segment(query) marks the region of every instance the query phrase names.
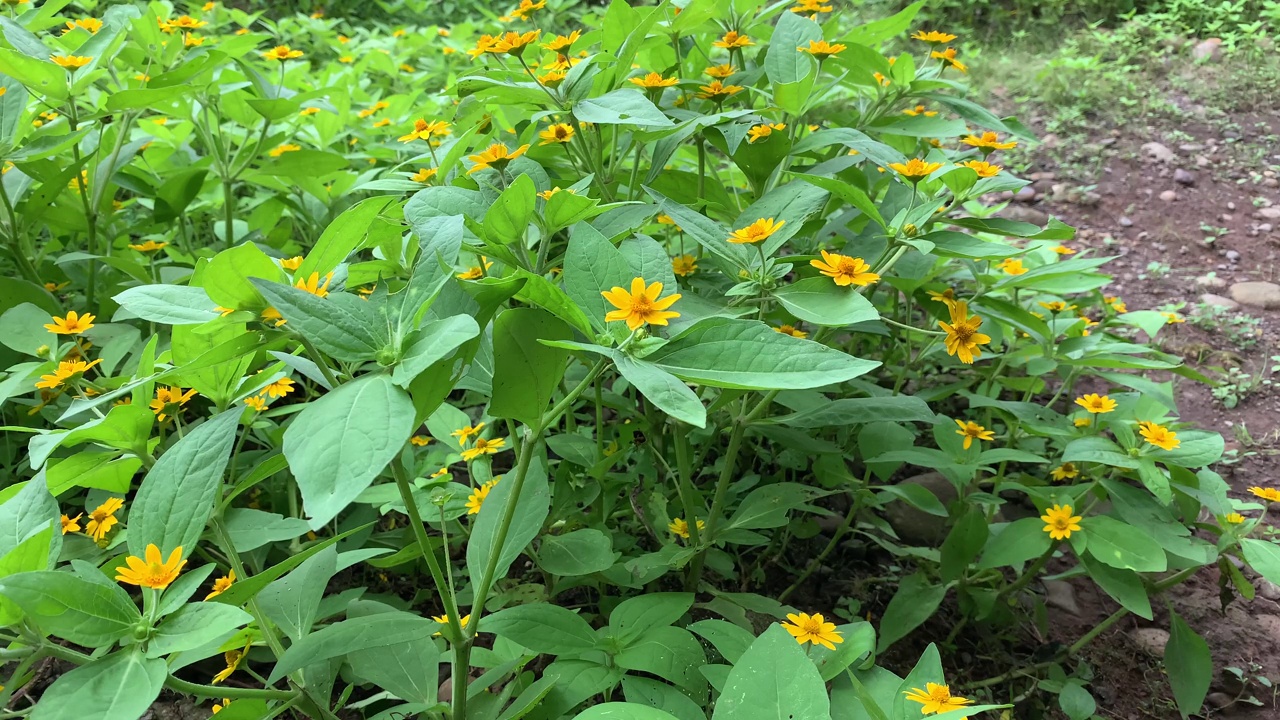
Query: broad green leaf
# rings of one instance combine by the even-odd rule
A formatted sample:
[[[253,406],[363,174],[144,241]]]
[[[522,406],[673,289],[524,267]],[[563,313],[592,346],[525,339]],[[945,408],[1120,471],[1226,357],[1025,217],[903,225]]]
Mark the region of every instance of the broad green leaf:
[[[806,485],[782,482],[761,486],[751,491],[744,499],[725,525],[726,529],[736,528],[753,529],[780,527],[788,522],[788,513],[794,509],[808,507],[808,502],[821,493]]]
[[[877,650],[882,653],[894,643],[907,635],[930,618],[938,608],[947,592],[947,585],[933,585],[922,573],[916,573],[903,579],[885,610],[880,626]]]
[[[436,645],[429,638],[403,642],[371,649],[351,651],[346,656],[353,673],[404,700],[428,706],[434,705],[437,699],[439,683],[437,682],[440,653]]]
[[[141,615],[128,594],[118,584],[107,582],[92,582],[66,571],[39,571],[16,574],[0,579],[0,593],[17,604],[30,619],[43,631],[82,646],[93,647],[106,646],[132,632]]]
[[[287,321],[286,329],[297,332],[315,344],[316,348],[333,358],[345,362],[360,362],[378,358],[380,350],[387,347],[390,342],[387,326],[373,303],[347,293],[334,293],[324,299],[295,287],[256,280],[254,284],[262,295]]]
[[[665,345],[644,358],[685,381],[717,387],[744,389],[808,389],[838,384],[862,375],[877,367],[879,363],[856,358],[820,344],[777,333],[767,325],[758,321],[711,317],[697,323],[680,333]]]
[[[329,581],[337,572],[338,553],[332,546],[308,559],[291,572],[268,585],[258,596],[258,603],[265,615],[295,641],[310,632]]]
[[[508,639],[535,652],[555,655],[586,652],[596,647],[596,634],[587,621],[576,613],[558,605],[540,602],[506,608],[483,618],[483,631]]]
[[[800,410],[792,414],[771,418],[772,422],[799,428],[822,428],[874,422],[917,422],[934,423],[938,417],[925,401],[915,396],[907,395],[866,397],[865,398],[844,398],[822,403],[811,408]]]
[[[680,379],[658,366],[644,360],[636,359],[622,353],[613,352],[615,366],[623,377],[660,410],[674,418],[699,428],[706,427],[706,410],[698,396]]]
[[[96,720],[136,720],[144,715],[159,695],[168,674],[164,660],[157,658],[144,658],[139,652],[122,650],[74,669],[60,676],[45,690],[30,716],[32,720],[62,720],[75,717],[92,717]]]
[[[36,59],[13,50],[0,48],[0,73],[19,81],[33,93],[59,100],[66,98],[69,90],[67,71],[44,58]]]
[[[1165,649],[1164,660],[1173,694],[1183,719],[1199,713],[1213,679],[1213,662],[1208,645],[1177,613],[1170,610],[1170,639]]]
[[[787,311],[800,320],[822,326],[845,326],[879,319],[880,315],[875,306],[853,287],[839,287],[828,277],[811,277],[787,285],[773,293],[773,297],[778,300]]]
[[[523,286],[514,298],[522,302],[539,307],[553,314],[587,337],[593,336],[592,322],[583,311],[560,286],[553,283],[543,277],[517,267],[513,274],[517,277],[526,280]],[[603,327],[603,315],[595,321]]]
[[[547,232],[552,233],[579,222],[587,220],[606,211],[609,206],[601,206],[598,199],[575,193],[562,191],[552,195],[546,202],[543,211]]]
[[[644,705],[673,715],[680,720],[706,720],[705,713],[700,706],[681,690],[672,685],[646,677],[628,674],[622,678],[624,696],[629,702]]]
[[[494,363],[493,390],[488,412],[494,418],[513,418],[531,427],[539,427],[543,413],[549,409],[551,399],[559,388],[568,360],[568,351],[539,342],[539,340],[567,340],[572,337],[572,329],[553,315],[537,308],[510,308],[497,315],[493,328],[493,349]]]
[[[1088,574],[1101,589],[1123,606],[1135,614],[1148,620],[1153,620],[1152,610],[1147,592],[1140,576],[1131,570],[1115,568],[1099,562],[1086,555],[1080,558],[1081,562]]]
[[[468,341],[480,335],[480,329],[472,316],[460,314],[443,319],[427,323],[417,330],[399,362],[393,370],[392,379],[396,385],[407,389],[416,377],[432,365],[448,356]]]
[[[244,323],[220,323],[209,327],[187,325],[175,326],[171,332],[172,359],[180,374],[176,382],[193,388],[219,406],[227,406],[239,392],[239,385],[253,362],[254,354],[263,344],[258,333],[247,333]],[[214,352],[238,351],[240,355],[215,363],[202,362]]]
[[[130,507],[128,541],[130,554],[144,558],[146,546],[155,544],[166,559],[173,548],[182,547],[184,558],[193,555],[212,511],[232,449],[241,412],[238,408],[214,416],[189,432],[163,454],[147,473]]]
[[[484,231],[490,241],[506,245],[523,241],[535,208],[537,199],[536,195],[537,189],[532,179],[527,174],[522,174],[513,181],[500,195],[485,215],[483,223]]]
[[[317,554],[345,539],[367,530],[373,523],[367,523],[348,530],[340,534],[320,541],[303,551],[291,556],[262,572],[247,578],[240,578],[226,591],[215,597],[212,601],[238,606],[255,596],[270,583]]]
[[[682,688],[700,703],[707,700],[707,684],[698,670],[707,662],[702,646],[696,637],[686,629],[670,626],[658,626],[650,629],[631,641],[616,657],[617,666],[627,670],[642,672],[658,676]]]
[[[0,506],[0,556],[6,555],[33,536],[58,523],[60,512],[58,505],[44,483],[28,481],[4,488],[7,498]],[[55,556],[61,545],[59,533],[51,551]]]
[[[545,458],[535,455],[530,462],[525,480],[518,497],[512,496],[516,474],[510,471],[489,493],[476,517],[467,546],[467,566],[473,581],[487,587],[506,576],[511,564],[539,534],[550,510],[549,488]],[[504,543],[498,548],[498,532],[509,503],[514,503],[514,512]],[[490,577],[485,577],[491,564],[494,570]]]
[[[1074,440],[1068,444],[1063,453],[1063,462],[1093,462],[1115,467],[1133,469],[1138,467],[1138,461],[1127,454],[1124,450],[1109,439],[1097,436],[1089,436]]]
[[[0,578],[21,573],[47,570],[53,565],[50,552],[54,529],[52,525],[34,535],[0,558]],[[15,625],[22,619],[21,609],[12,601],[0,594],[0,626],[7,627]]]
[[[538,549],[538,562],[543,569],[557,576],[577,576],[600,572],[611,567],[621,554],[613,551],[611,537],[598,530],[587,528],[560,535],[550,535],[543,538]]]
[[[307,522],[299,518],[288,517],[251,508],[229,508],[224,516],[227,533],[236,552],[245,553],[271,543],[294,539],[306,533],[309,528]]]
[[[714,646],[724,659],[730,663],[736,663],[741,656],[755,640],[755,636],[751,633],[739,626],[724,620],[716,619],[708,619],[695,622],[687,626],[689,630],[702,637]]]
[[[236,630],[252,621],[253,617],[243,610],[222,603],[197,602],[187,604],[165,619],[157,628],[147,647],[147,656],[153,658],[168,654],[197,648],[224,636],[228,636]]]
[[[430,619],[406,612],[393,611],[348,619],[328,626],[307,635],[289,647],[277,662],[268,679],[270,684],[289,674],[306,666],[343,656],[350,652],[375,649],[427,639],[438,630],[438,624]]]
[[[764,64],[765,72],[770,82],[776,85],[798,82],[815,71],[815,63],[811,55],[798,51],[800,47],[808,48],[810,41],[822,40],[823,35],[822,28],[815,22],[800,13],[781,13],[768,46]]]
[[[575,226],[571,233],[564,261],[563,280],[565,293],[585,313],[591,325],[599,331],[606,330],[605,315],[614,308],[600,294],[614,287],[629,288],[634,275],[627,258],[592,226],[584,223]]]
[[[574,720],[684,720],[661,710],[642,704],[628,702],[610,702],[593,706],[575,716]]]
[[[1097,709],[1096,702],[1090,693],[1083,687],[1075,682],[1070,682],[1064,685],[1059,695],[1059,706],[1070,720],[1088,720],[1093,717]]]
[[[200,324],[218,318],[215,304],[203,288],[172,285],[144,285],[127,289],[111,298],[131,314],[145,321],[171,325]]]
[[[731,233],[728,228],[696,211],[678,203],[650,188],[645,188],[646,192],[654,199],[662,213],[669,215],[681,229],[711,253],[726,261],[732,267],[744,269],[749,268],[755,259],[755,253],[741,245],[729,243],[727,239]]]
[[[855,623],[837,626],[837,631],[841,633],[844,642],[837,644],[834,651],[818,645],[812,646],[809,655],[817,667],[824,681],[829,682],[843,673],[846,668],[874,652],[876,647],[876,638],[874,629],[869,622],[859,621]]]
[[[694,597],[691,593],[651,593],[630,598],[618,604],[609,615],[609,630],[614,633],[625,643],[629,642],[649,630],[673,624],[687,613],[693,605]]]
[[[1052,541],[1044,530],[1045,524],[1039,517],[1028,517],[1011,523],[991,526],[992,531],[977,567],[984,569],[1017,565],[1038,557],[1048,550]]]
[[[713,720],[830,720],[830,706],[825,685],[816,667],[808,660],[800,646],[779,624],[771,624],[739,659],[729,674],[712,716]]]
[[[956,521],[941,548],[940,574],[944,583],[958,580],[983,548],[989,536],[989,531],[985,513],[977,507],[972,507]]]
[[[123,456],[117,451],[83,451],[69,457],[50,460],[46,467],[45,478],[51,494],[60,495],[75,487],[82,487],[104,490],[111,493],[124,494],[129,490],[132,479],[143,463],[137,457]]]
[[[323,527],[367,487],[405,445],[414,429],[415,412],[409,394],[394,385],[389,374],[370,374],[358,378],[307,404],[284,433],[283,450],[299,488],[312,529]]]
[[[581,122],[589,122],[599,124],[613,124],[634,125],[642,128],[669,127],[675,124],[639,90],[629,87],[615,90],[598,97],[590,98],[577,103],[573,109],[574,116]]]
[[[1245,559],[1253,570],[1271,582],[1280,584],[1280,545],[1266,540],[1250,538],[1243,538],[1241,542],[1241,549]]]
[[[1088,539],[1088,553],[1099,561],[1114,568],[1133,570],[1139,572],[1161,572],[1167,569],[1167,561],[1165,553],[1161,546],[1146,533],[1128,524],[1107,516],[1090,516],[1080,523]]]
[[[222,307],[236,309],[260,310],[268,306],[252,282],[251,277],[275,283],[287,283],[288,279],[281,267],[251,242],[219,252],[204,268],[198,276],[199,282],[213,302]]]

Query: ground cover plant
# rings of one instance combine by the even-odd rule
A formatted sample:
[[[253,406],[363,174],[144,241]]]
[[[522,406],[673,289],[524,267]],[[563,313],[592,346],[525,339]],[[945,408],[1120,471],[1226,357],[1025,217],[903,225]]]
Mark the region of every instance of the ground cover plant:
[[[272,19],[221,6],[112,5],[94,16],[57,3],[6,5],[0,50],[3,234],[8,254],[0,301],[5,487],[0,493],[0,583],[6,716],[140,718],[161,695],[194,697],[225,718],[305,717],[598,718],[961,718],[1053,710],[1073,719],[1100,713],[1078,651],[1127,615],[1155,618],[1163,592],[1215,565],[1226,601],[1255,592],[1236,562],[1280,582],[1280,552],[1261,526],[1280,489],[1256,487],[1256,502],[1233,501],[1211,465],[1224,453],[1222,437],[1180,424],[1171,387],[1153,372],[1199,376],[1148,343],[1181,315],[1132,307],[1107,292],[1106,257],[1072,245],[1072,228],[999,220],[980,198],[1027,185],[1000,166],[1002,153],[1032,140],[1024,127],[968,98],[967,66],[950,33],[914,22],[918,6],[860,25],[829,3],[707,0],[587,9],[523,0],[504,15],[440,27],[358,26],[315,14]],[[1116,602],[1113,616],[1067,645],[1030,648],[1013,640],[1042,612],[1045,574],[1088,579]],[[1199,712],[1213,673],[1206,642],[1171,611],[1167,674],[1180,713]],[[965,668],[959,643],[1004,648],[991,667]]]

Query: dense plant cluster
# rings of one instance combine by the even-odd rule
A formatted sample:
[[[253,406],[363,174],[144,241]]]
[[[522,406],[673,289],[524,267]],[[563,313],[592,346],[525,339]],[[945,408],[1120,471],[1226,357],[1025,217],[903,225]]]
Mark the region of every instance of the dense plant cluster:
[[[7,674],[0,697],[10,716],[140,718],[164,690],[196,698],[224,717],[799,719],[993,716],[1010,701],[1057,705],[1073,720],[1095,712],[1079,650],[1128,613],[1153,620],[1160,593],[1215,564],[1227,595],[1254,593],[1234,559],[1280,581],[1280,548],[1254,536],[1280,490],[1256,488],[1257,502],[1234,501],[1214,471],[1223,439],[1180,424],[1167,373],[1195,374],[1143,342],[1181,316],[1133,308],[1107,293],[1106,258],[1074,242],[1071,227],[1000,220],[980,198],[1025,186],[999,163],[1028,133],[966,97],[967,66],[952,34],[913,23],[918,4],[890,17],[854,26],[828,1],[705,0],[560,13],[545,0],[522,0],[496,20],[374,30],[306,14],[269,21],[224,6],[112,5],[99,17],[58,14],[62,3],[10,4],[0,23],[0,227],[11,264],[0,281],[0,392],[7,485],[0,493],[0,612]],[[1088,634],[959,682],[953,650],[972,630],[999,639],[1044,608],[1038,582],[1048,571],[1094,582],[1119,608]],[[1172,612],[1167,668],[1179,709],[1198,712],[1212,672],[1205,641]],[[918,643],[898,675],[881,656],[905,638]]]

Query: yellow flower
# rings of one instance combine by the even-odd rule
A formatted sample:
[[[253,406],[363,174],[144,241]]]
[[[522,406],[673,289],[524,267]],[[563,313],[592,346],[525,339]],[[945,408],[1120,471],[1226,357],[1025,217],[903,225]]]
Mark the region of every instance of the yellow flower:
[[[1248,489],[1249,491],[1256,496],[1269,502],[1280,502],[1280,490],[1272,488],[1264,488],[1255,486]]]
[[[231,700],[227,698],[224,698],[221,703],[214,703],[211,708],[212,713],[216,715],[231,704]]]
[[[937,115],[938,111],[931,111],[927,110],[925,105],[919,104],[913,108],[903,109],[903,114],[910,116],[920,116],[933,117]]]
[[[169,28],[168,32],[172,32],[174,29],[193,30],[201,28],[208,24],[206,21],[197,20],[188,15],[184,15],[170,21],[159,20],[163,24],[168,24]]]
[[[1117,406],[1117,402],[1105,395],[1100,395],[1094,393],[1081,396],[1075,400],[1075,404],[1080,406],[1090,413],[1095,414],[1101,414],[1114,411]]]
[[[77,335],[94,327],[93,322],[95,316],[88,313],[79,316],[76,311],[69,311],[65,318],[52,316],[52,324],[44,324],[45,329],[55,334],[62,335]]]
[[[392,124],[391,118],[382,118],[374,123],[373,126],[375,128],[379,128],[388,126]]]
[[[198,47],[203,45],[205,39],[204,37],[195,35],[187,32],[184,36],[184,47]]]
[[[416,68],[406,63],[402,63],[399,67],[400,70],[407,73],[412,73],[416,72]]]
[[[821,645],[831,650],[835,650],[835,644],[843,643],[843,638],[834,623],[826,622],[822,614],[818,613],[811,615],[804,613],[786,615],[788,622],[781,622],[782,627],[795,638],[798,643],[802,645],[807,642],[816,645]]]
[[[993,177],[1003,170],[1001,166],[988,163],[984,161],[971,160],[963,163],[963,166],[970,168],[981,178],[986,178]]]
[[[643,278],[637,277],[632,280],[630,292],[621,287],[615,286],[611,290],[602,292],[602,296],[617,309],[606,313],[605,322],[625,321],[629,329],[634,331],[647,323],[665,326],[668,320],[681,316],[676,312],[666,310],[680,298],[681,294],[674,294],[659,300],[663,287],[661,282],[655,282],[647,286]]]
[[[559,35],[549,42],[541,46],[550,51],[560,53],[567,52],[575,42],[579,40],[581,36],[580,30],[575,30],[567,36],[563,35]]]
[[[1003,261],[997,266],[1007,274],[1013,276],[1017,276],[1025,273],[1029,270],[1023,266],[1022,259],[1016,258],[1008,258]]]
[[[961,142],[973,147],[993,150],[1000,149],[1011,149],[1017,146],[1017,141],[1001,141],[997,132],[986,131],[979,135],[970,135],[963,138]]]
[[[1187,320],[1177,313],[1171,312],[1164,312],[1160,314],[1166,319],[1166,324],[1178,324],[1185,323]]]
[[[1077,253],[1075,250],[1063,245],[1059,245],[1052,248],[1051,247],[1052,251],[1060,255],[1069,255]]]
[[[157,251],[167,246],[168,242],[157,242],[153,240],[148,240],[139,244],[129,244],[128,247],[133,250],[147,253]]]
[[[959,428],[955,433],[964,437],[963,446],[966,450],[970,448],[975,440],[984,441],[990,441],[994,440],[994,431],[988,430],[982,426],[971,421],[964,421],[957,419],[955,421]]]
[[[920,30],[912,34],[910,38],[933,44],[945,44],[954,40],[958,36],[938,31],[924,31]]]
[[[789,324],[785,324],[774,328],[775,332],[801,339],[807,338],[808,334],[807,332],[800,330]]]
[[[820,61],[836,55],[845,50],[846,46],[838,43],[832,44],[824,40],[817,40],[815,41],[809,41],[809,47],[797,47],[797,51],[808,53]]]
[[[955,301],[955,292],[953,288],[948,288],[942,292],[930,291],[926,291],[932,301],[941,302],[949,308]]]
[[[676,85],[679,81],[677,78],[665,78],[660,74],[656,72],[651,72],[642,77],[634,77],[629,79],[630,82],[640,87],[648,89],[654,89],[668,87]]]
[[[541,146],[552,144],[565,144],[571,141],[575,132],[573,126],[566,123],[560,123],[551,125],[547,128],[539,133],[539,137],[542,139]]]
[[[690,535],[689,526],[687,522],[684,518],[675,518],[669,523],[668,528],[671,533],[685,539],[689,539]],[[705,522],[699,518],[696,522],[697,531],[702,532],[705,528]]]
[[[504,53],[520,57],[528,46],[536,41],[540,35],[541,31],[536,29],[525,33],[508,32],[495,39],[489,52],[497,54]]]
[[[699,87],[698,97],[702,99],[709,99],[719,102],[743,90],[743,86],[731,85],[723,85],[720,80],[715,80],[709,84]]]
[[[537,3],[532,0],[520,0],[519,6],[510,13],[511,16],[525,20],[528,20],[532,11],[544,8],[546,5],[546,0],[537,0]]]
[[[281,45],[261,54],[266,60],[276,60],[281,62],[302,57],[305,54],[299,50],[293,50],[287,45]]]
[[[980,345],[991,343],[991,337],[978,331],[983,321],[979,315],[969,316],[966,301],[954,301],[947,304],[950,314],[950,323],[939,321],[939,325],[946,334],[945,345],[948,354],[956,357],[964,364],[972,364],[981,353]]]
[[[880,280],[880,275],[870,271],[870,267],[861,257],[853,257],[821,250],[822,261],[815,259],[810,261],[811,266],[818,269],[822,275],[832,278],[837,285],[843,287],[851,285],[865,286]]]
[[[452,432],[450,435],[458,438],[460,444],[465,445],[470,437],[479,435],[486,423],[482,422],[474,426],[466,426],[458,430]]]
[[[736,72],[736,68],[730,64],[722,64],[716,66],[705,68],[705,74],[713,78],[722,80],[727,78]]]
[[[82,530],[78,522],[83,516],[83,512],[73,518],[71,518],[67,515],[63,514],[60,516],[61,534],[65,534],[77,532]]]
[[[735,30],[729,30],[721,39],[717,40],[712,43],[714,47],[728,49],[749,47],[755,44],[751,39]]]
[[[410,176],[410,180],[420,183],[425,184],[429,183],[437,174],[437,168],[420,168],[416,173]]]
[[[85,531],[95,542],[101,541],[118,521],[114,514],[124,506],[121,498],[111,497],[90,512]]]
[[[92,34],[96,34],[104,24],[101,20],[94,18],[82,18],[80,19],[66,22],[66,27],[63,32],[64,35],[73,31],[78,28],[84,29],[88,31]]]
[[[691,255],[681,255],[672,258],[672,270],[675,275],[682,277],[686,277],[695,273],[698,268],[696,258]]]
[[[434,479],[440,477],[447,475],[449,472],[447,468],[442,467],[430,475],[429,477]]]
[[[1229,513],[1222,518],[1227,524],[1237,525],[1243,523],[1245,519],[1240,513]]]
[[[1050,472],[1053,479],[1059,481],[1067,479],[1073,479],[1077,477],[1079,473],[1078,468],[1071,462],[1065,462]]]
[[[824,4],[825,0],[798,0],[798,4],[791,8],[791,12],[799,14],[808,14],[827,13],[833,11],[833,5]]]
[[[430,443],[432,439],[430,436],[422,435],[415,435],[410,438],[410,442],[413,446],[420,447],[425,447]]]
[[[462,451],[461,455],[463,460],[469,462],[483,455],[490,455],[495,454],[503,449],[505,445],[505,439],[500,438],[491,440],[478,436],[473,447],[469,449]]]
[[[251,645],[252,641],[248,642],[243,650],[232,650],[224,653],[224,659],[226,664],[226,668],[218,673],[212,680],[212,684],[216,685],[227,679],[238,667],[245,657]]]
[[[941,60],[944,65],[951,67],[962,73],[967,73],[968,68],[965,64],[956,59],[956,50],[953,48],[946,48],[944,52],[934,51],[930,54],[932,58]]]
[[[286,376],[267,384],[258,394],[273,398],[283,397],[296,389],[294,381]]]
[[[350,64],[354,62],[354,58],[349,55],[344,55],[339,58],[339,62],[345,64]]]
[[[299,151],[302,149],[299,145],[288,143],[284,143],[269,151],[268,153],[270,157],[277,158],[288,152],[294,152]]]
[[[675,227],[678,231],[682,231],[682,229],[674,220],[670,215],[664,214],[658,214],[655,220],[660,224],[671,225]]]
[[[747,226],[733,231],[727,239],[730,243],[740,244],[761,242],[768,238],[782,227],[787,221],[775,222],[773,218],[760,218]]]
[[[1082,516],[1072,516],[1072,506],[1068,505],[1059,506],[1055,504],[1051,509],[1047,509],[1040,519],[1046,523],[1043,531],[1049,533],[1050,538],[1054,540],[1068,539],[1072,532],[1076,532],[1082,529],[1079,523],[1082,521]]]
[[[884,86],[888,86],[891,82],[889,78],[879,72],[873,73],[873,77],[879,85]]]
[[[62,55],[51,55],[51,60],[56,64],[63,68],[71,70],[80,68],[90,63],[93,58],[88,56]]]
[[[510,151],[504,143],[495,143],[479,153],[468,157],[474,164],[467,174],[471,174],[483,169],[491,168],[500,171],[504,169],[510,162],[524,154],[530,145],[523,145],[514,151]]]
[[[447,122],[439,120],[427,121],[419,117],[415,122],[413,131],[398,138],[399,142],[406,143],[418,139],[430,141],[434,137],[443,137],[452,133],[450,126]]]
[[[472,493],[469,496],[465,506],[467,509],[467,515],[473,515],[479,513],[485,500],[492,489],[499,481],[495,479],[488,482],[484,483],[478,488],[474,488]]]
[[[748,132],[748,139],[749,143],[753,143],[761,139],[769,137],[775,131],[782,131],[786,129],[786,125],[782,123],[772,124],[765,123],[751,127]]]
[[[443,614],[439,616],[432,616],[430,618],[441,625],[448,625],[450,621],[447,614]],[[468,614],[459,619],[459,627],[465,629],[469,622],[470,615]],[[441,634],[438,632],[433,635],[437,636]]]
[[[973,701],[962,697],[951,695],[948,685],[928,682],[925,691],[915,687],[908,691],[904,691],[907,700],[922,704],[921,714],[937,714],[962,708],[973,703]]]
[[[441,37],[449,37],[451,33],[450,29],[442,28],[437,28],[437,35]]]
[[[942,167],[941,163],[930,162],[917,158],[911,158],[906,164],[898,163],[893,163],[888,166],[897,172],[909,181],[918,182]]]
[[[565,72],[553,70],[536,77],[538,82],[545,86],[554,88],[559,86],[567,76]]]
[[[244,401],[245,405],[256,412],[262,412],[267,409],[268,405],[264,398],[257,396],[253,396],[245,399]]]
[[[1117,313],[1127,313],[1127,306],[1118,296],[1105,296],[1104,301],[1110,305]]]
[[[236,579],[234,569],[230,569],[226,576],[215,579],[213,586],[212,592],[207,595],[203,600],[207,601],[221,594],[230,588]]]
[[[145,550],[145,561],[135,556],[126,557],[127,568],[119,568],[116,580],[125,583],[154,589],[163,590],[175,580],[186,561],[182,559],[182,546],[177,546],[166,560],[162,558],[160,549],[155,544],[148,544]]]
[[[1176,438],[1176,433],[1161,425],[1151,422],[1145,421],[1139,423],[1140,433],[1148,443],[1167,451],[1174,450],[1180,446],[1180,441]]]
[[[35,383],[36,388],[56,389],[79,377],[90,368],[100,363],[100,359],[87,363],[82,360],[65,360],[60,362],[53,374],[42,375],[41,380]]]
[[[304,280],[299,280],[295,283],[295,287],[321,298],[327,297],[328,293],[328,288],[333,276],[332,271],[326,275],[322,286],[320,283],[319,272],[313,272],[309,277]]]
[[[169,416],[176,415],[189,400],[196,395],[196,390],[190,389],[184,394],[179,387],[156,387],[156,394],[149,404],[153,412],[161,422],[165,421]]]
[[[1038,304],[1048,310],[1055,313],[1064,312],[1076,309],[1075,305],[1068,306],[1064,301],[1058,300],[1045,302],[1039,302]]]
[[[471,267],[462,273],[457,274],[457,279],[468,280],[475,280],[484,277],[487,270],[494,264],[483,256],[480,256],[480,261],[483,265],[483,270],[479,265]]]
[[[287,271],[292,272],[296,271],[301,265],[303,261],[303,256],[295,256],[290,258],[280,260],[281,267]]]
[[[1078,417],[1073,419],[1073,425],[1076,427],[1088,427],[1092,425],[1092,417]]]

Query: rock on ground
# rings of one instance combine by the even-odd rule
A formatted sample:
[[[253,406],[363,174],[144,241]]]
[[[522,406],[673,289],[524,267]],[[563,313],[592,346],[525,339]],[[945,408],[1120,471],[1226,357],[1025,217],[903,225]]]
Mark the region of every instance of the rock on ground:
[[[1131,637],[1137,646],[1146,653],[1157,658],[1163,657],[1170,635],[1169,631],[1159,628],[1141,628],[1132,633]]]
[[[1240,304],[1265,309],[1280,308],[1280,286],[1274,283],[1258,281],[1248,281],[1233,284],[1230,289],[1231,298]]]
[[[920,510],[903,501],[894,501],[887,506],[885,516],[891,526],[902,540],[911,544],[937,546],[943,542],[947,533],[947,528],[943,519]],[[900,485],[913,484],[922,486],[934,495],[945,505],[954,501],[958,496],[956,489],[944,476],[935,471],[907,478]]]

